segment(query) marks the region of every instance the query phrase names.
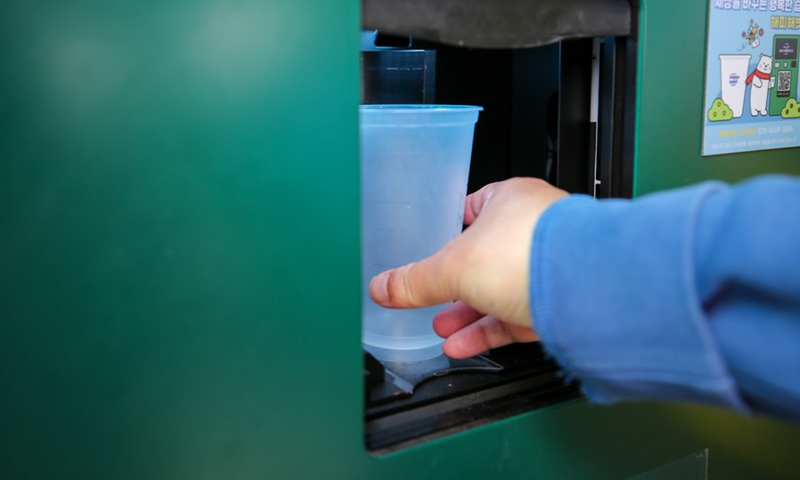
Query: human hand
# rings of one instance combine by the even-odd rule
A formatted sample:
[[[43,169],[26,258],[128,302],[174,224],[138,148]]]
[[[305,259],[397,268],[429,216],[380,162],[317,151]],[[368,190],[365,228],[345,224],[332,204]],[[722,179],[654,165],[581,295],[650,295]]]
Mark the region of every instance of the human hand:
[[[373,278],[370,285],[370,295],[376,303],[389,308],[415,308],[456,301],[434,317],[434,331],[446,339],[443,346],[444,353],[453,358],[468,358],[490,349],[516,342],[538,341],[532,322],[528,293],[529,285],[529,267],[532,236],[539,217],[552,203],[569,194],[538,179],[516,178],[486,186],[466,198],[464,223],[471,226],[436,253],[426,259],[385,272]]]

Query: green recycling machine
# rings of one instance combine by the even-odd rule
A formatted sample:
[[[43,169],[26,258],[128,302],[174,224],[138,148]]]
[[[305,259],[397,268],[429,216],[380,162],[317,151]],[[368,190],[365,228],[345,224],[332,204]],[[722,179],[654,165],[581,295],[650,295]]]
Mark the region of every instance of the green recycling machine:
[[[800,479],[800,427],[701,406],[647,402],[604,407],[589,404],[533,344],[488,353],[469,366],[449,364],[411,388],[400,380],[405,374],[368,357],[361,346],[359,104],[391,103],[394,93],[404,92],[403,102],[480,105],[469,188],[518,175],[538,175],[568,190],[604,197],[631,197],[711,179],[735,182],[767,171],[800,174],[797,116],[797,46],[800,6],[792,2],[697,0],[394,0],[174,0],[131,2],[9,0],[0,7],[0,126],[0,479],[279,479]]]

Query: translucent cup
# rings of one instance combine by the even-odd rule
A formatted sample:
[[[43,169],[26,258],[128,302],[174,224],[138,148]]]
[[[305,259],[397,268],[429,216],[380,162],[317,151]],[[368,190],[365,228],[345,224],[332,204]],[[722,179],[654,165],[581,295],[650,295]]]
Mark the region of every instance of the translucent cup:
[[[363,346],[379,360],[406,363],[426,360],[441,354],[442,339],[432,330],[432,319],[445,305],[409,310],[395,310],[382,308],[370,300],[368,289],[371,278],[383,271],[422,259],[434,253],[461,232],[474,129],[481,107],[441,105],[365,105],[360,108],[361,156],[362,261]]]
[[[745,54],[743,55],[720,55],[721,91],[722,100],[730,107],[733,113],[733,118],[737,118],[741,117],[743,113],[746,87],[746,80],[748,76],[749,64],[751,55]]]

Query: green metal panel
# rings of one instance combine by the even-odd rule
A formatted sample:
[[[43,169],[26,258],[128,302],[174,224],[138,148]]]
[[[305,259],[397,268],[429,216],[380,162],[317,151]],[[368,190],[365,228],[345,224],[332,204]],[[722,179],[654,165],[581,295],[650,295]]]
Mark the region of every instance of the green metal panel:
[[[628,478],[709,448],[711,478],[798,477],[800,465],[794,452],[800,433],[794,428],[702,408],[643,404],[604,408],[579,401],[513,418],[378,459],[363,449],[359,292],[359,242],[357,106],[359,95],[359,1],[271,0],[213,0],[119,3],[85,1],[13,2],[1,8],[0,285],[0,478],[118,479],[495,478]],[[792,151],[700,159],[704,3],[674,0],[644,5],[638,186],[641,193],[713,176],[732,178],[792,163]],[[674,75],[670,65],[681,60],[686,77]]]
[[[304,0],[119,2],[75,1],[10,2],[2,6],[2,129],[0,179],[0,368],[2,375],[0,402],[0,478],[322,478],[365,456],[357,447],[341,452],[338,445],[358,446],[361,441],[359,304],[358,141],[357,131],[359,3]]]

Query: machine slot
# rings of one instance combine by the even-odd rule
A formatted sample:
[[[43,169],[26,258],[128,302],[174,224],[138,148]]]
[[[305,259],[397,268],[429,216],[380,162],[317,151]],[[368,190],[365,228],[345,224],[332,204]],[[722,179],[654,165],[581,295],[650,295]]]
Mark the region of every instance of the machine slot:
[[[569,191],[602,197],[630,197],[632,190],[633,139],[633,81],[635,77],[635,35],[571,39],[535,48],[471,49],[413,38],[408,47],[398,47],[414,54],[418,63],[426,58],[430,60],[424,70],[416,69],[404,85],[404,97],[411,102],[465,105],[479,105],[485,108],[476,127],[468,190],[474,191],[489,183],[517,176],[537,176]],[[581,397],[577,383],[566,383],[557,366],[549,360],[538,343],[506,346],[462,363],[441,357],[412,366],[378,362],[365,351],[364,388],[366,449],[379,455],[543,407],[560,404]],[[385,48],[363,54],[371,78],[362,103],[384,103],[386,81],[399,73],[392,66]],[[436,95],[421,94],[426,89]],[[395,60],[402,53],[394,50]],[[428,88],[435,77],[435,88]]]
[[[413,445],[506,418],[538,408],[564,402],[580,397],[578,384],[566,384],[555,365],[548,361],[538,344],[508,346],[488,353],[482,358],[500,367],[495,370],[480,371],[467,369],[431,377],[419,384],[413,394],[398,395],[391,401],[380,398],[381,386],[376,384],[366,385],[365,442],[368,449],[377,454],[384,454]]]

